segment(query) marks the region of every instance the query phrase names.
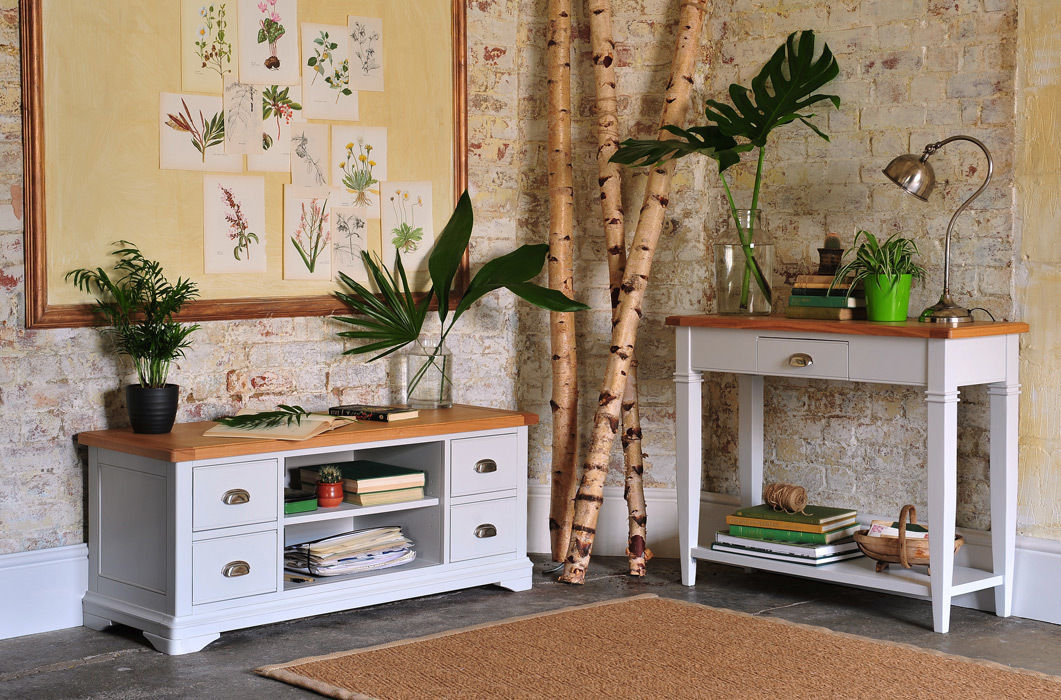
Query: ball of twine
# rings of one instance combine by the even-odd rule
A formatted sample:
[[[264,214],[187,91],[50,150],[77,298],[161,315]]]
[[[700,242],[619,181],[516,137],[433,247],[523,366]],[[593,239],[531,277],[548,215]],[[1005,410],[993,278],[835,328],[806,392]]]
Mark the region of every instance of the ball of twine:
[[[793,514],[798,513],[806,515],[804,510],[808,502],[806,490],[801,486],[785,483],[770,483],[765,486],[763,493],[765,501],[775,510]]]

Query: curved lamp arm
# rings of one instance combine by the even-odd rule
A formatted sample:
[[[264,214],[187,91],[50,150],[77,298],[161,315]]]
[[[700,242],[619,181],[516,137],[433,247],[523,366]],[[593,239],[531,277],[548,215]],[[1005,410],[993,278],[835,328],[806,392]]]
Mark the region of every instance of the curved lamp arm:
[[[951,218],[946,231],[944,258],[945,262],[944,271],[944,286],[943,295],[949,298],[949,252],[952,228],[957,217],[982,193],[989,183],[993,173],[993,160],[986,146],[978,139],[965,135],[956,135],[926,146],[920,160],[924,162],[939,149],[950,142],[960,140],[968,141],[978,146],[985,154],[987,161],[987,174],[983,183],[956,211]]]

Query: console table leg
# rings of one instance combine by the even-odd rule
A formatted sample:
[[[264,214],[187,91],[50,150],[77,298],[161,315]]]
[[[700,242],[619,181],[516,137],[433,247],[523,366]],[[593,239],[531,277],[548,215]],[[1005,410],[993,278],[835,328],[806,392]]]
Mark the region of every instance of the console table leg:
[[[1003,583],[995,589],[995,610],[997,616],[1008,617],[1012,610],[1016,519],[1017,480],[1018,414],[1019,385],[1016,381],[1016,352],[1009,381],[989,385],[991,423],[990,444],[991,539],[992,545],[993,573],[1003,575]]]
[[[696,573],[696,562],[691,553],[692,548],[698,545],[702,455],[702,373],[693,370],[691,365],[690,328],[680,328],[677,333],[677,371],[674,375],[676,394],[676,443],[679,553],[683,586],[695,585]]]
[[[748,375],[740,374],[738,378],[739,403],[738,410],[738,462],[742,506],[753,506],[762,503],[763,469],[763,395],[764,381],[762,375]]]
[[[947,633],[949,626],[953,573],[956,500],[957,418],[958,391],[956,387],[949,387],[945,390],[936,390],[930,386],[927,393],[928,431],[927,449],[928,469],[928,491],[931,579],[930,583],[932,602],[934,630],[938,633]]]

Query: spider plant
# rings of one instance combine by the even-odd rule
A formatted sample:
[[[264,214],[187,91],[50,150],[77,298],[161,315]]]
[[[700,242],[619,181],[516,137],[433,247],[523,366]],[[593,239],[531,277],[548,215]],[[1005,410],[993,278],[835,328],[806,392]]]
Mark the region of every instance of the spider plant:
[[[838,269],[830,286],[829,293],[839,281],[851,276],[848,296],[858,283],[872,277],[884,277],[887,281],[887,288],[894,287],[902,275],[910,274],[912,279],[922,279],[925,273],[925,268],[913,261],[913,256],[919,254],[916,244],[912,239],[900,237],[898,233],[889,236],[882,244],[875,235],[865,230],[859,230],[856,234],[852,246],[854,257]],[[865,238],[864,242],[859,244],[860,238]]]
[[[542,271],[549,245],[525,245],[485,263],[473,277],[466,291],[451,313],[450,306],[452,284],[466,251],[473,227],[473,211],[468,193],[464,191],[453,214],[438,238],[428,258],[428,267],[432,284],[428,292],[418,298],[411,290],[399,249],[395,250],[393,273],[379,261],[363,251],[362,258],[373,284],[381,291],[378,295],[344,273],[339,272],[340,280],[351,292],[336,292],[336,297],[359,316],[337,317],[338,321],[355,326],[357,330],[341,331],[339,336],[368,342],[343,353],[356,355],[375,353],[369,361],[380,359],[413,343],[417,344],[428,358],[418,374],[409,379],[410,393],[430,367],[437,368],[448,382],[440,358],[445,340],[461,316],[478,300],[497,289],[504,288],[538,307],[557,312],[572,312],[590,308],[584,304],[570,299],[558,291],[529,282]],[[420,336],[432,300],[436,300],[440,324],[437,342],[427,343]]]
[[[663,127],[675,138],[659,140],[625,140],[610,160],[627,165],[651,166],[694,153],[705,155],[717,161],[719,174],[747,263],[742,281],[740,308],[747,309],[752,276],[768,302],[773,299],[770,285],[754,256],[754,216],[746,227],[742,226],[733,194],[725,175],[726,170],[740,162],[742,152],[756,151],[756,168],[750,208],[754,212],[758,208],[768,136],[777,128],[798,120],[827,142],[830,138],[809,120],[816,115],[802,111],[819,102],[828,101],[839,109],[840,97],[815,92],[839,74],[838,65],[827,44],[822,44],[818,54],[814,31],[791,33],[753,79],[750,88],[737,84],[730,84],[729,95],[734,106],[707,99],[705,112],[708,124],[684,130],[674,126]]]

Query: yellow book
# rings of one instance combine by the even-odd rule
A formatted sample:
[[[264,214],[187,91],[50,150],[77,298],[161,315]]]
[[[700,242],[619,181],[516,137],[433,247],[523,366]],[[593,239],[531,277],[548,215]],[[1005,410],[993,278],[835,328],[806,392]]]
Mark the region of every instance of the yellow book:
[[[415,487],[385,491],[381,491],[366,493],[344,493],[344,502],[362,506],[380,505],[424,499],[424,487]]]
[[[746,526],[812,533],[821,533],[856,523],[854,515],[848,520],[823,524],[817,524],[746,517],[734,515],[726,515],[726,523],[730,525]]]

